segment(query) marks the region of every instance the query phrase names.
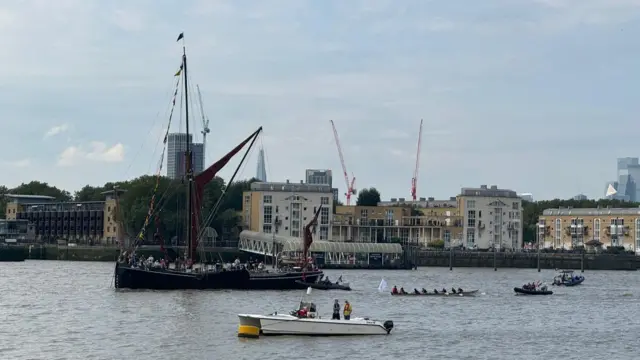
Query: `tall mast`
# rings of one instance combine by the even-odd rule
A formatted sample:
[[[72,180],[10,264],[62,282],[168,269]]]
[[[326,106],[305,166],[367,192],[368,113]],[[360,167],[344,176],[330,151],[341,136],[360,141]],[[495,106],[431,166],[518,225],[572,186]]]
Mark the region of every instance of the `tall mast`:
[[[182,35],[183,43],[183,56],[182,60],[183,66],[184,88],[185,108],[186,140],[185,163],[185,174],[187,181],[187,199],[186,203],[187,209],[187,238],[187,257],[193,261],[195,261],[195,248],[193,242],[193,235],[192,231],[193,217],[192,201],[193,183],[193,171],[192,164],[191,145],[189,139],[189,109],[188,86],[187,61],[186,52],[186,48],[184,44],[184,38]]]

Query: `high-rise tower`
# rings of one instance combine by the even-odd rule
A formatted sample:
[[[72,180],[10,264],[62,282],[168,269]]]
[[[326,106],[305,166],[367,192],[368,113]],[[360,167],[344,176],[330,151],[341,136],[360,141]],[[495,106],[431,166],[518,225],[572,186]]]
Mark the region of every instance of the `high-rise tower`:
[[[263,148],[260,148],[258,158],[257,166],[256,179],[261,182],[266,182],[267,180],[266,169],[265,165],[264,150]]]

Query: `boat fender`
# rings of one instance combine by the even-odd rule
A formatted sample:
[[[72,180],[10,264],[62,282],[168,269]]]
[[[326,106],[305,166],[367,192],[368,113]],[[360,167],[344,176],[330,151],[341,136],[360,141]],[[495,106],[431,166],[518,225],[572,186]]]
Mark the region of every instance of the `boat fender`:
[[[255,326],[245,325],[240,325],[238,329],[238,337],[249,338],[259,338],[260,330],[259,328]]]
[[[390,333],[394,326],[393,321],[389,320],[388,320],[383,323],[383,326],[386,330],[388,335]]]

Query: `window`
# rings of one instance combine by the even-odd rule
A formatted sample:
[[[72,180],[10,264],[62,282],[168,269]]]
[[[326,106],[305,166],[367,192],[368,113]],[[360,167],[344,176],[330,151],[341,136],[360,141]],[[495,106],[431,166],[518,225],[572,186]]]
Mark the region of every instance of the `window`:
[[[466,233],[467,243],[467,247],[473,247],[473,246],[475,243],[475,229],[467,229],[467,235]]]
[[[320,212],[320,224],[329,224],[329,208],[325,207],[323,207]]]
[[[593,239],[600,242],[601,219],[594,219],[594,232]]]
[[[556,219],[555,222],[555,236],[554,247],[559,247],[561,242],[562,237],[561,228],[561,219]]]
[[[519,205],[521,205],[517,202],[513,202],[512,205],[512,210],[519,210]]]
[[[453,244],[450,244],[451,239],[451,235],[450,230],[446,229],[445,228],[443,235],[443,237],[444,243],[450,245],[448,246],[453,246]]]
[[[368,210],[366,209],[361,209],[360,214],[360,225],[366,225],[368,221]]]
[[[468,213],[467,222],[467,226],[473,228],[475,228],[476,224],[476,214],[475,210],[469,210]]]
[[[266,233],[271,233],[272,231],[272,225],[268,224],[264,224],[263,227],[263,231],[261,232]]]
[[[635,232],[636,248],[635,247],[636,254],[640,249],[640,218],[636,218],[635,221]]]
[[[320,240],[328,240],[328,226],[320,226],[319,231],[320,229]]]
[[[263,211],[263,224],[271,224],[273,221],[272,217],[273,219],[272,206],[270,205],[265,205]]]
[[[386,210],[385,213],[385,225],[390,226],[392,226],[394,222],[393,215],[393,210]]]
[[[329,197],[321,197],[321,204],[324,205],[329,205]]]
[[[474,209],[475,207],[475,200],[466,200],[466,208],[469,209]]]
[[[272,202],[272,195],[264,195],[263,198],[263,203],[266,204],[271,204]]]

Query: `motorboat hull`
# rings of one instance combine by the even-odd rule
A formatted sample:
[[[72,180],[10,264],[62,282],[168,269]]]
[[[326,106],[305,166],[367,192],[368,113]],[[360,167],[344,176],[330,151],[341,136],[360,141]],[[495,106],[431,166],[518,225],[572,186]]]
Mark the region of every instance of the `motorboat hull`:
[[[308,336],[339,336],[372,335],[386,335],[390,333],[393,327],[393,322],[387,320],[384,324],[377,321],[359,318],[355,318],[350,320],[335,320],[316,318],[299,318],[295,316],[282,314],[266,315],[238,314],[240,321],[239,332],[239,336],[249,333],[250,337],[256,337],[256,333],[267,336],[285,335]]]
[[[296,283],[297,283],[305,287],[305,288],[310,287],[314,289],[323,290],[340,290],[351,291],[350,285],[346,284],[334,284],[336,283],[327,284],[322,282],[316,283],[306,282],[300,281],[296,281]]]
[[[521,288],[515,287],[514,290],[517,294],[530,295],[552,295],[553,291],[548,290],[544,291],[538,290],[529,290]]]
[[[391,293],[391,295],[396,296],[439,296],[464,297],[475,296],[479,290],[474,290],[470,291],[464,291],[460,293],[448,293],[450,292],[444,293],[441,292],[437,293],[430,293],[432,292],[424,293],[418,293],[420,294],[412,293],[404,293],[406,294],[398,293]]]
[[[570,286],[574,286],[579,285],[585,280],[584,277],[582,277],[575,279],[571,280],[559,281],[554,281],[553,285],[558,286],[565,286],[569,287]]]

